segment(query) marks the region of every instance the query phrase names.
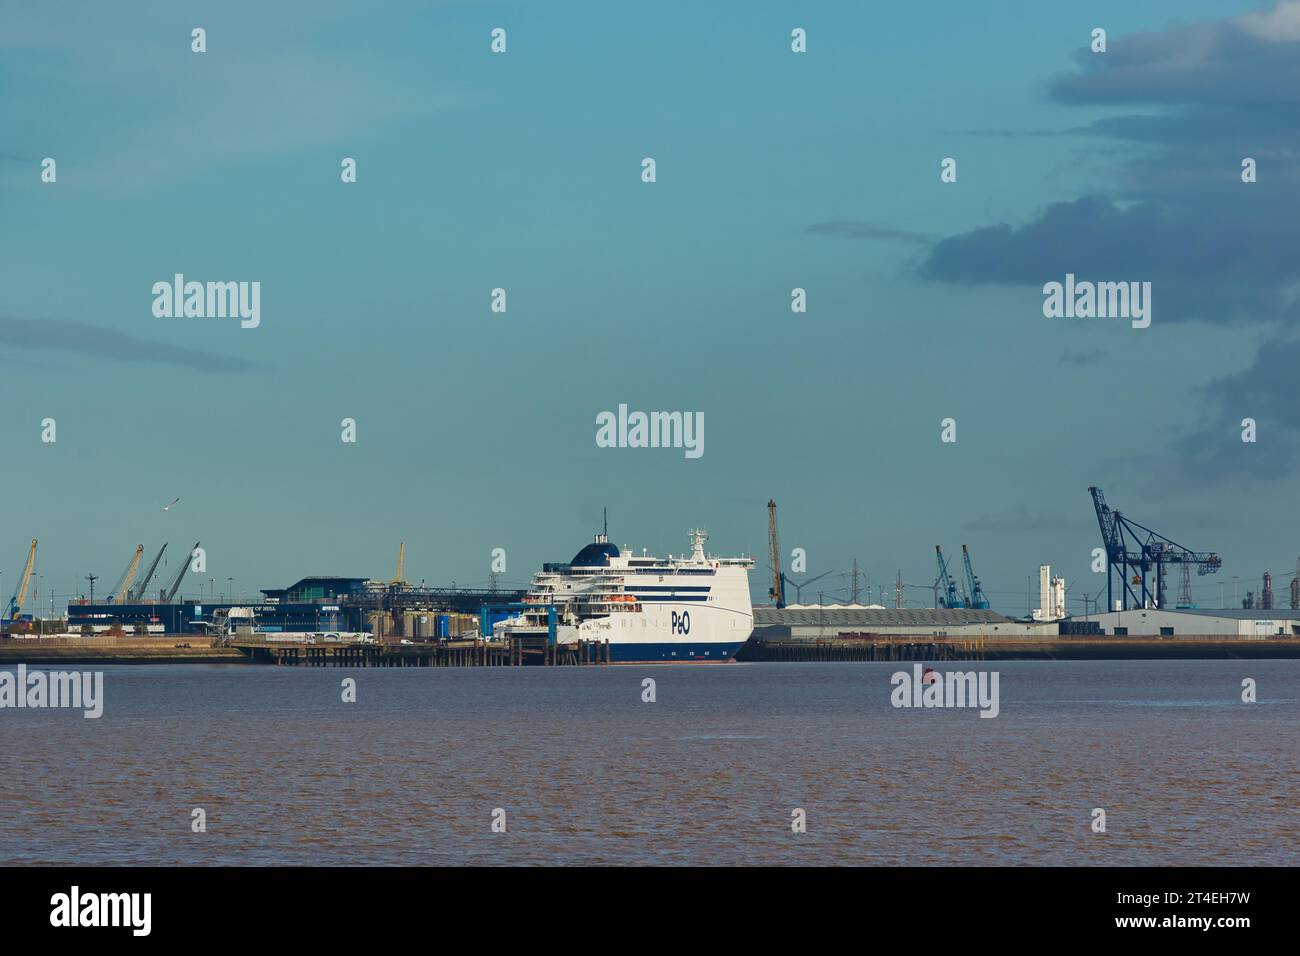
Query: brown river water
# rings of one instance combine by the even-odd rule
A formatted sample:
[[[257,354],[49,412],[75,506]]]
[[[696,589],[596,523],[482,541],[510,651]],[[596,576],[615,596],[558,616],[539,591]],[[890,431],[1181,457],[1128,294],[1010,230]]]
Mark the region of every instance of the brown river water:
[[[999,672],[999,714],[987,720],[974,709],[894,708],[890,676],[910,663],[760,664],[458,669],[318,669],[215,665],[112,666],[104,668],[104,716],[94,720],[68,710],[0,709],[0,864],[837,864],[1294,865],[1300,861],[1300,661],[1041,662],[939,665]],[[1246,677],[1258,682],[1258,703],[1241,702]],[[341,701],[343,678],[356,679],[356,703]],[[1106,812],[1106,833],[1091,832],[1094,807]],[[206,833],[190,829],[195,807],[206,811]],[[806,833],[791,832],[794,809],[806,812]],[[646,677],[655,680],[655,703],[641,700]],[[506,832],[491,829],[495,809],[504,810]]]

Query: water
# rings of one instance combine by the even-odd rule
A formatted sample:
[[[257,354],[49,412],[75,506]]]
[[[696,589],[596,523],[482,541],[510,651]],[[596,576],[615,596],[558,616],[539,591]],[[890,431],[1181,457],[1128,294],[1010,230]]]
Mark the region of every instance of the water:
[[[999,662],[1001,715],[981,720],[975,710],[895,710],[889,705],[890,674],[910,664],[753,664],[603,668],[327,669],[194,665],[105,667],[106,715],[91,721],[74,712],[0,710],[0,864],[602,864],[1274,864],[1300,863],[1296,794],[1300,720],[1300,661],[1172,661],[1168,662]],[[1242,677],[1257,679],[1260,703],[1240,702]],[[356,678],[358,703],[341,703],[342,678]],[[1090,832],[1093,807],[1107,810],[1107,834]],[[807,810],[807,833],[791,833],[791,809]],[[191,809],[206,809],[207,833],[191,833]],[[657,681],[657,703],[641,703],[644,677]],[[491,833],[492,810],[506,810],[507,833]]]

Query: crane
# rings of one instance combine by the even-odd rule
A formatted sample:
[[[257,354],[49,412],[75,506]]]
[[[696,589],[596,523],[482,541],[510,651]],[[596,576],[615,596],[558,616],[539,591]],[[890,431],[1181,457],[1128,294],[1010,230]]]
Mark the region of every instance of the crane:
[[[25,602],[33,573],[35,562],[37,546],[37,539],[31,539],[28,556],[14,595],[10,600],[5,613],[5,620],[14,621],[20,616],[22,608]]]
[[[196,542],[181,564],[178,572],[170,586],[166,591],[162,593],[161,604],[170,604],[179,589],[184,573],[188,569],[191,558],[199,546],[200,542]]]
[[[127,592],[137,573],[143,552],[144,546],[140,543],[135,551],[131,560],[107,598],[106,603],[124,603]]]
[[[396,574],[393,580],[389,582],[390,586],[399,586],[407,584],[403,577],[404,569],[404,542],[399,544],[399,550],[396,569]]]
[[[777,506],[774,499],[770,499],[768,503],[769,519],[769,539],[770,561],[773,578],[773,583],[769,591],[769,595],[778,609],[786,606],[784,592],[784,577],[781,571],[780,551],[778,543],[777,520]]]
[[[147,587],[154,575],[160,561],[168,545],[164,543],[157,554],[146,572],[139,582],[128,594],[128,599],[133,603],[137,603],[144,599]]]
[[[964,570],[969,596],[968,607],[976,609],[988,609],[990,605],[982,589],[981,583],[973,571],[967,545],[962,544]]]
[[[968,606],[966,600],[959,594],[957,586],[950,576],[947,565],[940,546],[935,545],[938,571],[935,586],[938,606],[946,608],[964,608]]]
[[[1128,610],[1130,597],[1135,607],[1166,607],[1165,564],[1196,565],[1198,575],[1214,574],[1221,568],[1221,558],[1214,552],[1195,552],[1109,508],[1099,487],[1089,487],[1106,551],[1108,610],[1114,608],[1112,571],[1116,571],[1121,588],[1121,609]],[[1155,574],[1154,587],[1148,585],[1148,573],[1154,568]]]

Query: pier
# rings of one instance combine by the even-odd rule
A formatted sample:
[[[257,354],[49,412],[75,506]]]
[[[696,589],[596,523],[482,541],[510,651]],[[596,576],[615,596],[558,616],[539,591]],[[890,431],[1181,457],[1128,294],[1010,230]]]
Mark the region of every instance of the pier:
[[[583,666],[609,664],[611,659],[610,642],[582,641],[571,644],[559,644],[542,637],[514,637],[508,642],[477,639],[408,644],[347,642],[309,643],[279,641],[260,638],[234,638],[225,643],[224,647],[236,650],[250,662],[285,666],[342,667],[467,667],[490,666]]]

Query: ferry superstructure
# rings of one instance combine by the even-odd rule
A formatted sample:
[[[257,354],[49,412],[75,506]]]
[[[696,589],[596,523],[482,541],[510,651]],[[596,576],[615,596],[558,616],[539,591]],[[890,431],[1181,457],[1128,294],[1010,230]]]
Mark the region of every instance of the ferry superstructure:
[[[548,563],[534,576],[521,613],[493,626],[494,637],[551,635],[561,644],[585,641],[609,642],[611,661],[625,663],[672,662],[728,662],[753,631],[753,615],[747,574],[755,562],[749,557],[724,558],[705,554],[706,532],[690,531],[690,556],[660,558],[645,554],[624,553],[600,533],[568,563]]]

